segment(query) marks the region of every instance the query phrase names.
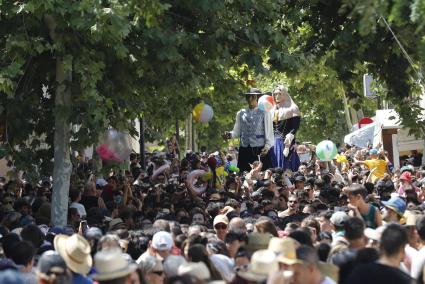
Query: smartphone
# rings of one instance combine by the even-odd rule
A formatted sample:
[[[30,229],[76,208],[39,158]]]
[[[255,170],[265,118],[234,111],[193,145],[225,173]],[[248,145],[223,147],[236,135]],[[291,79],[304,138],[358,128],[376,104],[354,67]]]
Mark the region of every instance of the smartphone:
[[[80,227],[83,229],[81,229],[83,236],[85,235],[88,229],[87,221],[86,220],[82,220],[80,223]]]

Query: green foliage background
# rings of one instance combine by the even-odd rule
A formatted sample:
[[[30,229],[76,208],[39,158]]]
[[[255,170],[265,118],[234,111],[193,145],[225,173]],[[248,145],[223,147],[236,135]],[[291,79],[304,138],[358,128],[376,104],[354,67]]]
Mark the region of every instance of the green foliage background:
[[[212,149],[226,145],[219,134],[233,126],[235,113],[246,103],[236,94],[249,87],[248,80],[255,80],[256,86],[269,91],[277,84],[285,84],[303,112],[303,120],[299,135],[299,139],[317,142],[327,137],[339,142],[347,131],[343,110],[343,97],[347,96],[350,105],[357,109],[362,108],[366,115],[372,115],[376,104],[362,97],[362,75],[367,72],[379,80],[380,97],[391,102],[401,115],[404,123],[422,137],[425,129],[419,98],[422,94],[418,74],[425,61],[425,39],[424,34],[425,0],[400,1],[366,0],[266,0],[262,1],[242,0],[143,0],[84,0],[78,1],[52,0],[0,1],[0,120],[3,124],[4,143],[0,152],[14,161],[16,167],[32,173],[50,174],[52,169],[54,121],[55,116],[69,115],[73,131],[72,148],[78,150],[95,143],[108,126],[135,134],[133,119],[143,117],[147,124],[146,137],[150,140],[162,140],[173,132],[176,119],[182,124],[194,106],[202,100],[212,105],[215,113],[214,119],[207,125],[196,125],[199,135],[199,144]],[[56,81],[55,66],[57,57],[64,58],[66,70],[72,73],[72,82],[67,86],[72,92],[72,102],[70,108],[58,108],[54,105]],[[382,19],[387,20],[412,58],[413,68],[407,61]],[[53,42],[45,22],[50,18],[55,20],[57,39]],[[42,93],[43,86],[48,86],[48,95]]]

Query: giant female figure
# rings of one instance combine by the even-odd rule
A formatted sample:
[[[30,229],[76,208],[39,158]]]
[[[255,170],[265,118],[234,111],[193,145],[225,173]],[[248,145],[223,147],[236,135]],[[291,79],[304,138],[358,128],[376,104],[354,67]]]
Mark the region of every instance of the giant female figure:
[[[276,105],[273,116],[274,117],[273,122],[275,142],[273,147],[271,150],[272,161],[273,167],[280,167],[285,170],[288,169],[294,172],[298,170],[300,162],[295,145],[295,137],[300,125],[301,117],[301,113],[298,107],[292,99],[287,90],[284,86],[280,85],[273,90],[273,96],[276,102]]]

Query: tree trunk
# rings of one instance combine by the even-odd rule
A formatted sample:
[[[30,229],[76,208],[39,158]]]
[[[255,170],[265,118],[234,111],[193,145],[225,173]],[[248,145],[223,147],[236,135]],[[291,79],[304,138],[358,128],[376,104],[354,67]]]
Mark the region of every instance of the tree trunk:
[[[54,157],[53,184],[51,216],[51,223],[55,226],[63,226],[67,225],[68,200],[71,172],[72,174],[72,164],[70,158],[70,136],[69,109],[71,106],[71,89],[68,87],[72,80],[72,70],[65,70],[64,57],[58,54],[56,64],[56,78],[57,86],[55,92],[55,107],[54,112],[55,118],[54,141]],[[49,29],[50,36],[54,42],[56,38],[55,33],[56,24],[52,17],[47,15],[45,19],[46,24]]]
[[[348,131],[351,132],[352,127],[353,125],[351,121],[350,112],[348,105],[348,103],[347,99],[344,92],[343,94],[342,94],[342,95],[344,106],[344,110],[346,123]]]
[[[67,223],[68,199],[70,180],[72,169],[72,164],[70,160],[70,130],[69,119],[66,111],[57,111],[64,108],[69,108],[71,103],[71,90],[66,86],[71,80],[71,75],[69,71],[65,73],[63,59],[58,57],[56,65],[56,78],[58,85],[56,89],[55,108],[55,121],[54,144],[54,158],[53,181],[52,206],[51,216],[52,224],[56,226],[65,226]]]
[[[139,133],[140,155],[140,164],[142,169],[145,170],[146,168],[145,149],[145,133],[144,120],[141,116],[139,119],[140,130],[139,128]]]

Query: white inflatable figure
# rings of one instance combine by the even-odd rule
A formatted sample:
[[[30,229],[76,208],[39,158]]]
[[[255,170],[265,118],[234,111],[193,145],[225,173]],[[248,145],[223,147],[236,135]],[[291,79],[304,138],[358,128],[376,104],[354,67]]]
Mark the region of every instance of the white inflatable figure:
[[[285,157],[288,157],[290,148],[293,140],[294,138],[294,136],[291,131],[290,133],[286,134],[284,142],[285,147],[283,153]]]

